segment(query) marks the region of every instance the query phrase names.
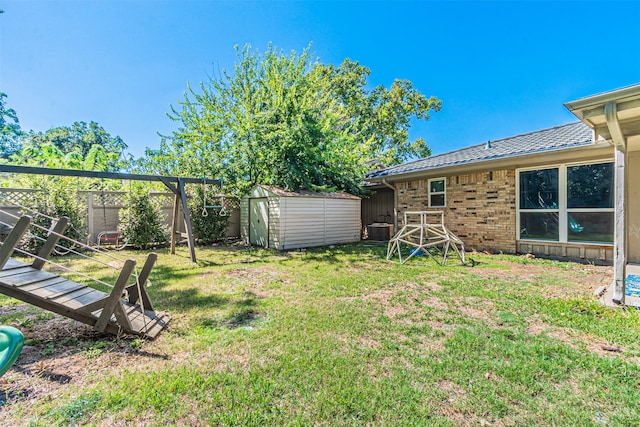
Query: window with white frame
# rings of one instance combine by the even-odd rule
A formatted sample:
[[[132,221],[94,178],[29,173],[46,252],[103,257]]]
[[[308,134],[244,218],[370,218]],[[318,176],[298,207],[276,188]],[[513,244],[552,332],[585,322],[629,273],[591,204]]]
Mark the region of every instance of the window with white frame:
[[[430,179],[428,182],[428,193],[429,207],[446,207],[446,178],[438,178],[436,179]]]
[[[518,170],[518,211],[519,239],[546,240],[564,242],[612,243],[614,232],[614,213],[613,202],[614,192],[613,163],[609,161],[602,161],[597,163],[562,165],[541,169]]]

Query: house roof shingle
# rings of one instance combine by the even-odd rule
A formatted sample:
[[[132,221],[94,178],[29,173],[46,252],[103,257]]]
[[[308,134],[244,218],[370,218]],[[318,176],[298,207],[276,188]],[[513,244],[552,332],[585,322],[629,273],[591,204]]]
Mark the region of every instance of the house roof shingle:
[[[577,147],[592,144],[592,130],[581,121],[506,138],[490,141],[490,149],[485,143],[397,165],[371,172],[366,175],[368,179],[379,178],[453,166],[506,158]]]

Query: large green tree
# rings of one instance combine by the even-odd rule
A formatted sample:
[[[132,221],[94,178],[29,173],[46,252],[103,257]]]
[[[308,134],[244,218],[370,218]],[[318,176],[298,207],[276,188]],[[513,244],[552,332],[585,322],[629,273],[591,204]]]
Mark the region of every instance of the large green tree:
[[[19,151],[21,144],[21,139],[24,134],[20,127],[17,115],[14,109],[7,107],[5,99],[8,96],[4,93],[0,92],[0,158],[7,159],[12,155]]]
[[[56,167],[80,169],[115,171],[121,169],[125,164],[124,153],[127,146],[119,136],[112,136],[102,127],[97,123],[93,121],[89,123],[83,122],[76,122],[69,126],[55,127],[43,133],[39,132],[31,132],[27,135],[22,151],[11,159],[15,163],[37,165],[48,167]]]
[[[55,127],[43,133],[31,131],[23,136],[23,143],[20,150],[10,157],[10,162],[17,165],[35,166],[51,168],[74,169],[101,171],[117,171],[127,165],[124,152],[127,147],[119,136],[113,137],[96,123],[75,122],[71,127]],[[31,188],[40,188],[51,192],[53,188],[94,189],[117,189],[121,187],[121,182],[116,180],[89,180],[65,177],[52,177],[28,175],[18,175],[12,179],[11,184]]]
[[[334,189],[359,193],[364,174],[375,160],[388,165],[401,162],[413,156],[425,156],[431,153],[424,140],[409,141],[407,132],[412,118],[427,120],[430,112],[439,110],[441,103],[436,98],[423,95],[407,80],[395,80],[389,89],[382,86],[368,88],[369,69],[347,58],[340,66],[324,65],[310,55],[310,48],[286,55],[270,45],[264,55],[246,46],[237,50],[237,61],[232,73],[222,72],[195,88],[189,85],[184,97],[177,108],[173,107],[169,116],[180,124],[179,129],[162,141],[160,149],[155,151],[148,150],[140,166],[150,172],[217,176],[240,194],[256,183],[275,185],[290,189]]]

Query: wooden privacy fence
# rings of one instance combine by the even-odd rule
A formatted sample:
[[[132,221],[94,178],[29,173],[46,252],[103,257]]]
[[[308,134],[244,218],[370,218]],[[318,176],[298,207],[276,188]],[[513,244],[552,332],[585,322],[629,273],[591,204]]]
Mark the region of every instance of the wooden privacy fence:
[[[125,206],[127,191],[102,191],[82,190],[77,192],[77,200],[79,205],[84,211],[85,230],[81,230],[87,233],[87,239],[91,242],[97,242],[97,235],[102,232],[109,231],[115,231],[119,229],[119,218],[120,212]],[[41,192],[44,190],[0,188],[0,209],[16,216],[21,216],[21,206],[28,206],[35,193]],[[163,222],[170,230],[171,226],[174,194],[169,192],[150,192],[151,200],[160,204]],[[240,236],[239,210],[232,210],[231,214],[230,223],[226,233],[226,237],[236,237]],[[0,212],[0,222],[15,223],[14,219]],[[178,221],[178,231],[185,233],[184,222]]]

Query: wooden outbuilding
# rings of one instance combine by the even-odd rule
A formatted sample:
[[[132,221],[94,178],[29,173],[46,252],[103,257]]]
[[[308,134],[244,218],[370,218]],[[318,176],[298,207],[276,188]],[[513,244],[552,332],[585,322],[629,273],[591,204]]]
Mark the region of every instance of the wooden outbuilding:
[[[282,250],[356,242],[361,239],[361,201],[359,197],[345,193],[310,192],[306,191],[298,192],[287,191],[280,188],[263,185],[257,185],[241,199],[241,235],[246,244]]]

